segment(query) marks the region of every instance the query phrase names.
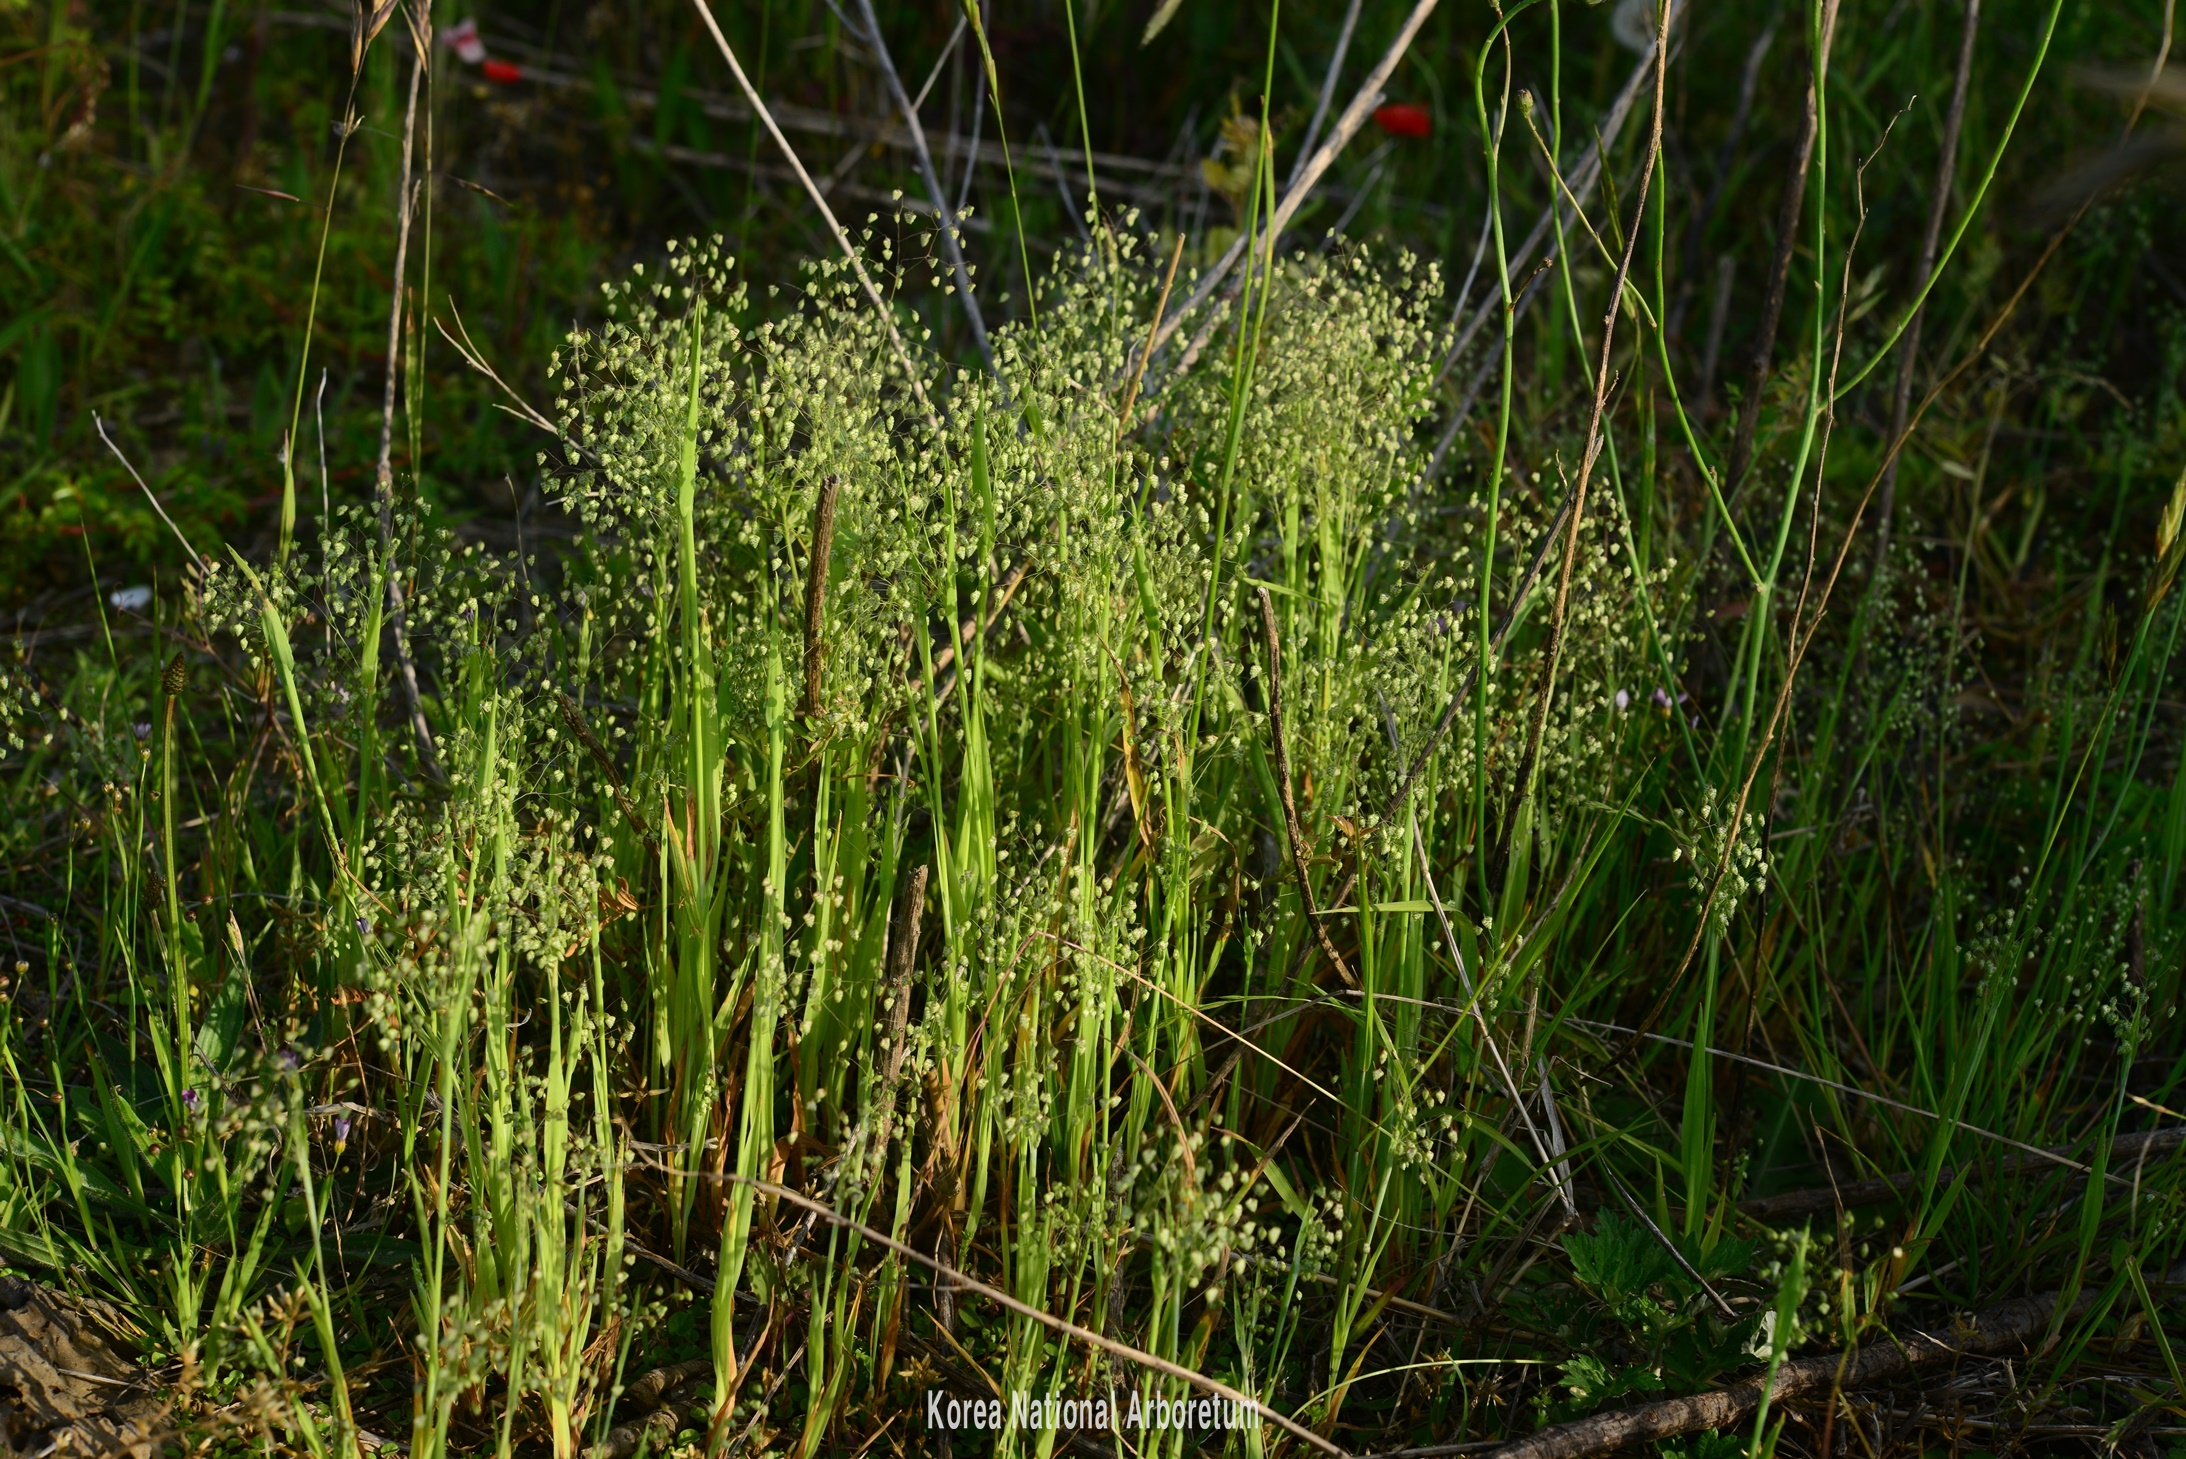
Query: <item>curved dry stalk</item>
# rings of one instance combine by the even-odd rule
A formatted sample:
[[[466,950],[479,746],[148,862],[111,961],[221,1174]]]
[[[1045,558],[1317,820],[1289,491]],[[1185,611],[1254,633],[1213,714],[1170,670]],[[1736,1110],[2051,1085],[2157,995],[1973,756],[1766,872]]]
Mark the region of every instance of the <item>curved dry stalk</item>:
[[[206,567],[204,561],[180,530],[150,487],[107,432],[104,420],[94,410],[93,415],[95,429],[100,438],[130,474],[160,517],[181,544],[202,577]]]
[[[509,398],[513,406],[494,402],[496,408],[516,417],[555,437],[565,449],[597,460],[594,454],[567,436],[566,432],[547,418],[519,394],[485,358],[483,352],[471,339],[453,299],[448,296],[449,311],[455,322],[456,332],[452,334],[436,315],[432,321],[435,328],[456,350],[470,368],[484,377]]]
[[[1129,379],[1122,407],[1119,411],[1115,442],[1118,446],[1129,427],[1145,370],[1151,358],[1155,343],[1154,334],[1158,331],[1182,256],[1186,241],[1185,234],[1180,231],[1167,266],[1148,338]]]

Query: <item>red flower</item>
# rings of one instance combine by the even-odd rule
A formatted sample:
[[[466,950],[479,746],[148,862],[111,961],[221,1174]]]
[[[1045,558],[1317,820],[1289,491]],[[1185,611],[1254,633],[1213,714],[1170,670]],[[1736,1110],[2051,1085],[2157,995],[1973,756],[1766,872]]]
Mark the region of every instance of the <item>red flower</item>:
[[[1373,114],[1375,122],[1389,135],[1401,137],[1424,138],[1430,135],[1432,127],[1431,117],[1428,111],[1414,104],[1398,102],[1380,106]]]
[[[523,71],[519,66],[513,63],[494,58],[484,60],[481,70],[486,79],[497,84],[506,85],[515,83],[523,79]]]

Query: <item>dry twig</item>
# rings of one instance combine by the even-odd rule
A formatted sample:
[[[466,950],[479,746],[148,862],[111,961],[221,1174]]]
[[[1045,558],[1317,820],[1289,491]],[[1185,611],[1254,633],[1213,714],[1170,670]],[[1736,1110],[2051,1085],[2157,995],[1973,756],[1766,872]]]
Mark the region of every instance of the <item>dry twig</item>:
[[[909,387],[932,424],[939,423],[888,304],[870,276],[861,257],[824,196],[785,137],[770,110],[748,78],[706,0],[692,0],[747,101],[768,132],[812,200],[870,302],[878,312]]]
[[[975,344],[990,373],[995,367],[993,351],[960,244],[956,220],[937,174],[918,113],[919,103],[907,93],[886,43],[871,0],[858,0],[866,39],[873,50],[907,128],[922,178],[938,215],[940,243],[956,281],[958,294]]]
[[[401,341],[408,246],[416,193],[412,180],[419,91],[430,47],[413,20],[413,57],[403,138],[396,249],[389,309],[381,431],[375,470],[375,485],[381,556],[391,635],[421,764],[433,781],[445,783],[431,730],[424,713],[418,678],[409,646],[402,578],[394,563],[392,437],[397,375],[402,356]],[[385,23],[382,15],[373,28]]]
[[[1380,102],[1383,88],[1435,7],[1437,0],[1418,0],[1385,53],[1337,121],[1329,137],[1298,172],[1266,225],[1254,236],[1240,235],[1203,277],[1176,314],[1155,327],[1152,347],[1157,352],[1176,332],[1183,320],[1210,300],[1250,246],[1256,255],[1272,251],[1273,240],[1279,237],[1316,184]]]
[[[1830,1386],[1841,1370],[1843,1389],[1879,1384],[1915,1369],[1965,1357],[2003,1352],[2027,1343],[2050,1324],[2061,1294],[2053,1292],[2003,1303],[1940,1336],[1918,1331],[1846,1352],[1832,1352],[1782,1364],[1772,1388],[1763,1375],[1708,1393],[1658,1401],[1554,1426],[1491,1451],[1494,1459],[1581,1459],[1633,1445],[1731,1425],[1753,1412],[1765,1394],[1772,1405]],[[2064,1309],[2064,1321],[2091,1310],[2097,1294],[2085,1290]],[[2186,1278],[2186,1266],[2173,1271],[2172,1280]]]

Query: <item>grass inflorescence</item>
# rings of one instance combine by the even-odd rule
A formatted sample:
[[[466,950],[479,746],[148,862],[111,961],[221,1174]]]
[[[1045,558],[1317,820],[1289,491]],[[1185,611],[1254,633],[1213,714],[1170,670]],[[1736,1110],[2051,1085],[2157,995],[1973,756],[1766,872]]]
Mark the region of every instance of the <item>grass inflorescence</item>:
[[[0,1258],[43,1283],[94,1299],[167,1397],[179,1441],[218,1452],[965,1454],[1427,1452],[1893,1453],[2160,1445],[2180,1431],[2182,869],[2186,813],[2175,683],[2183,616],[2177,316],[2133,320],[2138,379],[2075,332],[2124,319],[2141,205],[2052,183],[2032,245],[1995,220],[2016,137],[2066,135],[2033,101],[2091,22],[2044,0],[1993,58],[1978,10],[1809,0],[1761,23],[1542,0],[1431,27],[1361,22],[1361,48],[1420,35],[1472,219],[1449,248],[1309,230],[1284,183],[1286,17],[1242,55],[1261,97],[1218,118],[1230,228],[1098,196],[1085,81],[1118,22],[1066,10],[1082,171],[987,92],[1026,86],[967,13],[964,109],[1010,138],[988,233],[937,225],[930,155],[898,207],[840,207],[847,245],[789,269],[707,228],[616,269],[560,344],[515,367],[420,293],[487,245],[431,208],[438,67],[395,43],[453,18],[412,6],[340,67],[407,135],[341,138],[386,205],[405,286],[342,329],[384,355],[329,449],[356,474],[340,493],[304,454],[277,459],[255,539],[185,504],[177,563],[141,601],[99,591],[74,639],[23,634],[3,667],[9,998],[0,1009]],[[443,399],[510,407],[468,439],[508,477],[514,532],[480,531],[432,466]],[[17,494],[54,526],[58,390],[23,353],[16,382],[46,403]],[[1085,204],[1061,248],[1039,248],[1018,197],[1059,180]],[[1952,118],[1920,141],[1888,86],[1940,69]],[[297,436],[314,375],[269,367],[264,420]],[[1937,209],[1889,201],[1883,177],[1954,177]],[[468,372],[427,401],[428,321]],[[1761,169],[1739,147],[1763,115],[1784,133]],[[308,308],[363,310],[338,266]],[[70,552],[136,551],[80,516]],[[901,16],[833,14],[868,44]],[[1773,44],[1784,95],[1755,98]]]

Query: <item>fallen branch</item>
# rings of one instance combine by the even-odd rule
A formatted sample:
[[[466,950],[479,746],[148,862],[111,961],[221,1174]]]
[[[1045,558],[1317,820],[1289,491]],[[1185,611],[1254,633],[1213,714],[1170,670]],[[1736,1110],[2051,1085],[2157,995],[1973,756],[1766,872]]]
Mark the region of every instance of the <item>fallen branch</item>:
[[[639,1451],[656,1452],[670,1448],[675,1434],[686,1428],[706,1429],[714,1416],[714,1403],[693,1393],[691,1385],[713,1373],[712,1359],[703,1357],[645,1373],[623,1393],[623,1401],[635,1405],[641,1416],[612,1428],[599,1442],[584,1450],[584,1459],[625,1459]],[[767,1406],[795,1364],[804,1356],[802,1347],[779,1372],[737,1441],[740,1445],[764,1415]]]
[[[2052,1292],[2006,1302],[1939,1336],[1917,1331],[1901,1339],[1885,1339],[1865,1348],[1818,1355],[1783,1364],[1771,1389],[1762,1375],[1720,1390],[1641,1405],[1554,1426],[1492,1450],[1493,1459],[1585,1459],[1627,1446],[1728,1426],[1751,1414],[1765,1394],[1773,1405],[1818,1390],[1828,1390],[1841,1376],[1842,1390],[1876,1384],[1919,1368],[1969,1356],[2002,1352],[2023,1345],[2050,1323],[2060,1294]],[[2084,1289],[2064,1313],[2067,1321],[2091,1309],[2098,1297]],[[2172,1280],[2186,1279],[2186,1265],[2171,1272]]]
[[[712,1359],[708,1357],[691,1359],[680,1363],[650,1370],[636,1378],[624,1388],[621,1400],[642,1412],[657,1409],[672,1390],[700,1377],[711,1377],[713,1370]]]

